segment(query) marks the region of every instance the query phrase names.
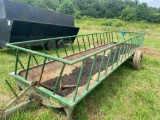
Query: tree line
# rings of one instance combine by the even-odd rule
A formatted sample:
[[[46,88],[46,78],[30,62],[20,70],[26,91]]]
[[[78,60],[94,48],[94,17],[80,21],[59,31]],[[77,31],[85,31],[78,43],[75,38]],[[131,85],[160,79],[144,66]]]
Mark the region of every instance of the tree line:
[[[33,0],[16,0],[16,1],[31,5],[36,6],[50,10],[72,15],[76,17],[76,18],[80,18],[83,16],[87,16],[97,18],[105,18],[109,19],[112,18],[116,18],[121,19],[127,21],[143,21],[155,23],[160,23],[160,8],[150,7],[145,3],[140,3],[139,0]]]

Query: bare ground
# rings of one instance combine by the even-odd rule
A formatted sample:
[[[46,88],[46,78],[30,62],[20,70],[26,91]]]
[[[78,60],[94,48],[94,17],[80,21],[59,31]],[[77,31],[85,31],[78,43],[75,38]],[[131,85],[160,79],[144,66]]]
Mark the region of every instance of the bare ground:
[[[150,56],[156,57],[160,57],[160,50],[159,49],[151,48],[144,47],[140,50],[142,50],[144,54],[146,54]]]

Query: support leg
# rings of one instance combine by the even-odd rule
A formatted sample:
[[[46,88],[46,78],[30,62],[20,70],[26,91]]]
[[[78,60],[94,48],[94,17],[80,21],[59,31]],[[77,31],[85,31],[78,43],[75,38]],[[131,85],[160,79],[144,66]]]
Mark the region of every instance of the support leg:
[[[67,117],[67,120],[72,120],[72,114],[74,107],[65,107],[64,109],[66,113]]]

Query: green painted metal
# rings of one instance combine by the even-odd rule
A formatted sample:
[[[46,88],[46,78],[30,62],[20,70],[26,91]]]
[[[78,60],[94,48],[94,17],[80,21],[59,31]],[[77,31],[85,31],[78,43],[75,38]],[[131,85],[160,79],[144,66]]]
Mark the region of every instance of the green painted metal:
[[[102,57],[99,69],[97,79],[96,81],[99,82],[100,72],[101,72],[102,66],[104,60],[105,52],[107,51],[104,51]]]
[[[90,43],[89,36],[87,36],[88,41],[89,45],[89,48],[91,46]]]
[[[0,114],[0,119],[3,120],[10,119],[8,117],[17,112],[17,111],[24,110],[29,107],[34,106],[40,103],[38,102],[40,101],[36,102],[38,101],[33,101],[29,99],[25,101],[9,109],[8,109],[5,111],[4,112],[2,116]]]
[[[94,47],[95,47],[94,36],[92,34],[92,38]]]
[[[103,34],[104,44],[107,43],[107,40],[104,33]]]
[[[40,86],[40,84],[44,70],[45,65],[47,58],[44,58],[44,60],[42,66],[40,77],[38,82],[38,86]]]
[[[53,44],[58,58],[60,58],[59,54],[57,50],[57,48],[55,44],[55,41],[52,41]]]
[[[116,32],[116,37],[119,43],[119,39],[117,34]]]
[[[122,48],[122,44],[120,44],[120,48],[118,56],[117,65],[118,67],[119,61],[119,60]]]
[[[53,94],[55,94],[59,84],[62,74],[66,64],[63,64],[63,65],[59,74],[59,76],[56,82],[56,84],[54,88]]]
[[[116,46],[116,51],[115,49],[114,56],[112,62],[112,68],[111,69],[113,70],[115,59],[116,55],[117,57],[117,52],[118,46]]]
[[[74,50],[72,43],[72,41],[70,37],[70,42],[73,53],[74,54],[75,53]]]
[[[15,76],[17,73],[18,61],[18,50],[17,50],[16,54],[16,58],[15,71]]]
[[[77,94],[78,89],[80,82],[80,81],[82,74],[84,66],[84,61],[82,61],[82,63],[80,71],[77,82],[75,91],[73,99],[73,102],[75,102]]]
[[[86,45],[84,40],[84,36],[82,36],[82,38],[85,50],[86,50]]]
[[[25,80],[26,80],[28,76],[28,72],[30,64],[32,54],[30,53],[28,60],[28,63],[25,76]]]
[[[100,33],[100,42],[102,46],[102,38]]]
[[[105,75],[107,74],[109,63],[112,52],[112,48],[110,48],[110,50],[109,57],[108,57],[106,66]]]
[[[81,52],[79,43],[78,38],[78,36],[76,39],[77,41],[79,52]]]
[[[67,51],[65,46],[64,39],[62,39],[63,47],[66,54],[66,56],[68,56]]]
[[[35,56],[33,55],[35,54],[32,55],[37,65],[39,65],[39,64]],[[27,46],[31,51],[31,48],[29,44],[27,44]]]
[[[92,75],[95,64],[96,60],[96,56],[95,54],[94,58],[90,72],[87,85],[86,90],[87,91],[88,91],[90,83],[90,82]]]
[[[126,42],[125,40],[124,45],[122,56],[121,61],[121,63],[124,57],[126,46]]]
[[[42,67],[39,81],[39,85],[33,89],[29,90],[28,95],[32,92],[39,95],[43,98],[43,104],[52,107],[57,107],[59,108],[64,107],[68,117],[70,117],[72,111],[75,105],[84,97],[89,93],[117,68],[131,56],[133,55],[135,50],[140,48],[142,46],[144,37],[144,33],[130,32],[125,32],[130,37],[125,36],[121,36],[120,32],[116,31],[112,31],[110,32],[106,32],[82,35],[63,37],[43,39],[34,41],[29,41],[23,42],[23,45],[31,44],[35,42],[41,43],[42,48],[45,52],[45,53],[21,47],[22,42],[5,44],[13,49],[17,50],[16,57],[15,74],[12,74],[13,77],[15,77],[19,85],[23,88],[27,87],[31,83],[27,79],[28,74],[28,70],[34,66],[30,66],[31,57],[33,57],[36,62],[36,59],[39,64],[38,66]],[[76,81],[76,86],[73,93],[73,97],[63,97],[57,94],[56,93],[58,87],[62,77],[64,69],[68,66],[74,67],[74,65],[81,63],[78,79],[74,81]],[[44,69],[44,67],[48,62],[45,61],[48,59],[52,60],[49,62],[56,61],[63,64],[61,67],[60,71],[53,89],[52,91],[40,85]],[[29,53],[28,64],[27,66],[25,78],[19,75],[17,70],[18,66],[18,62],[20,61],[20,56],[18,51],[21,51]],[[91,61],[90,71],[88,71],[87,83],[84,90],[80,94],[78,93],[85,63],[85,62],[89,57]],[[50,41],[54,42],[58,40],[62,40],[63,48],[57,49],[55,46],[55,50],[48,51],[44,48],[44,44],[42,45],[43,42]],[[93,75],[94,67],[99,67],[98,71],[96,75],[96,82],[91,84],[91,80]],[[98,66],[95,66],[98,55],[102,55],[100,63]],[[96,51],[88,53],[84,55],[83,54],[89,50],[96,49],[100,47],[102,48]],[[67,39],[71,42],[70,47],[63,42]],[[105,61],[105,67],[104,74],[101,74],[103,65]],[[39,59],[35,57],[45,58],[41,65]],[[65,59],[73,56],[74,59],[70,60],[71,59]],[[102,47],[103,45],[110,45],[107,47]],[[71,43],[73,39],[75,39],[73,44]],[[51,55],[55,52],[56,56]],[[78,55],[75,58],[74,55]],[[25,70],[24,68],[21,69]]]
[[[24,68],[24,67],[20,60],[18,59],[20,58],[17,58],[19,63],[20,63],[20,64],[22,68],[23,70]],[[14,49],[11,48],[13,52],[13,53],[16,57],[16,55],[17,54]]]

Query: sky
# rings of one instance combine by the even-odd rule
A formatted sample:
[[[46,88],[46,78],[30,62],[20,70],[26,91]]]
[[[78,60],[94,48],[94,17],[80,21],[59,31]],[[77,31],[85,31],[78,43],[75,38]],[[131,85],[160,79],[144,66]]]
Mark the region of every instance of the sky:
[[[148,3],[146,4],[150,7],[158,7],[156,8],[160,7],[160,0],[139,0],[141,4],[143,2]]]

